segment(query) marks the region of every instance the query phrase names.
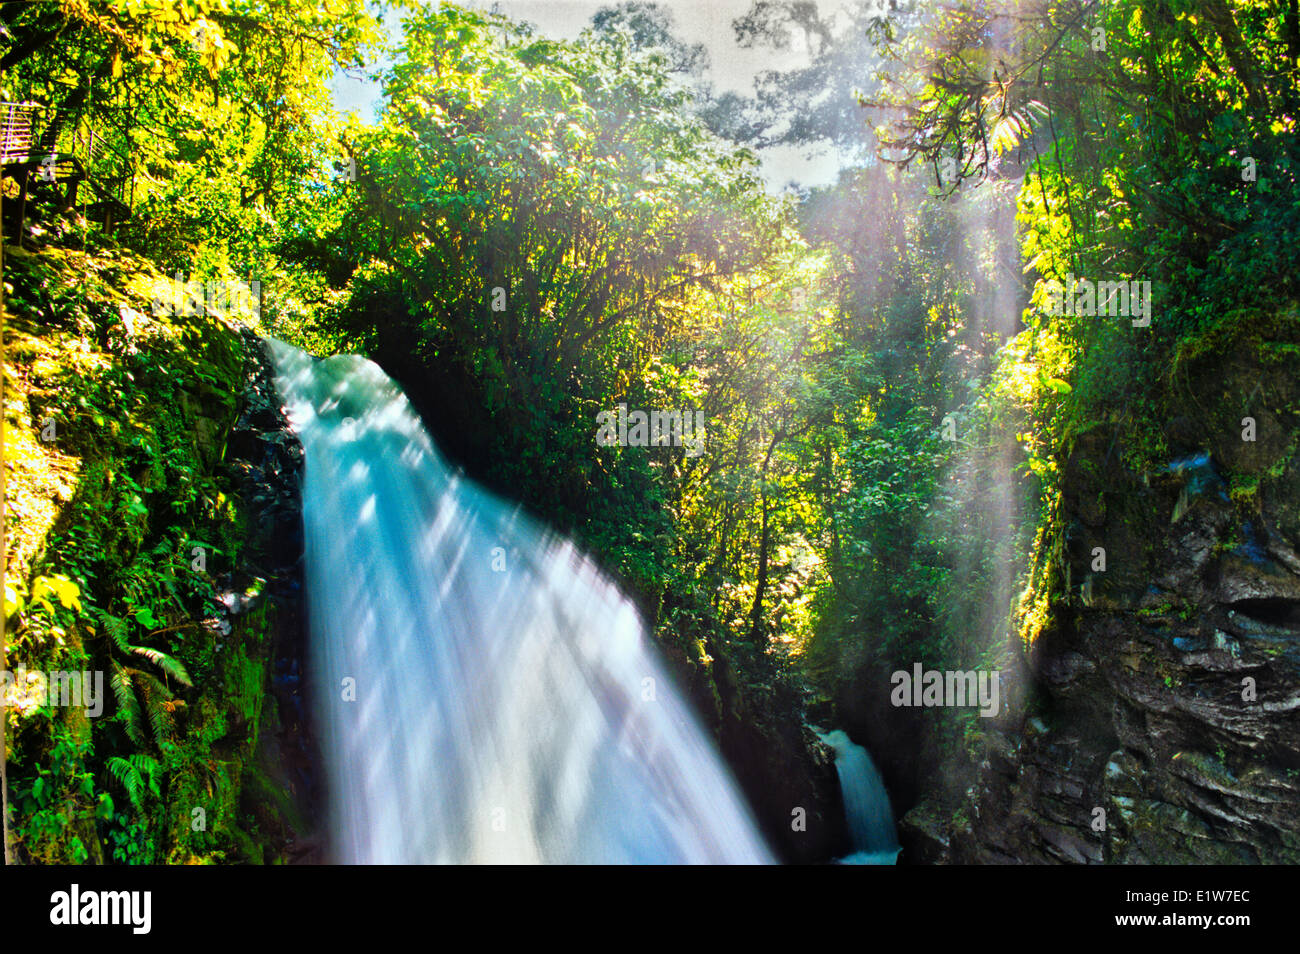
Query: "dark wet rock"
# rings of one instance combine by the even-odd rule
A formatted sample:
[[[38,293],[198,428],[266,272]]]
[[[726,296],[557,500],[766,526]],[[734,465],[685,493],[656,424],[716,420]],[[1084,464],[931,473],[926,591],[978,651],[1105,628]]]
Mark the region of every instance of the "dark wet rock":
[[[936,810],[935,806],[924,803],[913,808],[900,819],[898,826],[899,837],[904,853],[899,862],[907,864],[942,864],[950,861],[950,831],[947,816]]]
[[[942,790],[926,790],[900,826],[912,860],[967,863],[1300,863],[1300,469],[1293,455],[1300,432],[1300,379],[1293,356],[1265,362],[1270,344],[1203,351],[1186,369],[1188,381],[1212,382],[1211,394],[1171,395],[1170,406],[1205,408],[1198,418],[1170,413],[1169,461],[1150,461],[1140,473],[1123,457],[1123,434],[1102,425],[1080,438],[1065,468],[1062,490],[1067,567],[1054,598],[1052,624],[1041,633],[1031,655],[1034,716],[1022,711],[991,734],[973,787],[957,804],[943,805]],[[1106,548],[1107,570],[1092,573],[1090,563],[1095,546]],[[1243,441],[1241,419],[1255,419],[1258,439]]]
[[[301,507],[302,447],[287,421],[275,383],[270,354],[262,340],[249,329],[243,329],[245,386],[235,425],[227,437],[225,463],[242,498],[246,537],[239,564],[215,581],[226,613],[213,626],[227,633],[242,626],[264,625],[261,643],[267,673],[268,713],[262,725],[257,754],[242,800],[243,809],[256,817],[267,842],[267,851],[290,861],[320,860],[316,814],[321,803],[317,753],[301,676],[308,646],[303,581],[303,531]]]
[[[812,695],[788,677],[773,673],[766,680],[748,676],[717,647],[711,647],[719,704],[718,732],[721,748],[753,810],[756,821],[776,856],[787,863],[810,864],[825,863],[850,852],[849,833],[832,749],[820,740],[811,727],[805,701]]]

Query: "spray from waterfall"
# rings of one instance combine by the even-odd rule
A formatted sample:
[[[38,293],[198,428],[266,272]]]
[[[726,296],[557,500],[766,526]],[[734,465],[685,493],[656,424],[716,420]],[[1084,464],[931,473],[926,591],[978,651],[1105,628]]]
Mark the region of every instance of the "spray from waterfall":
[[[758,863],[772,860],[729,773],[652,652],[635,610],[591,562],[446,466],[401,390],[374,363],[352,355],[319,360],[280,342],[271,342],[279,387],[305,451],[303,502],[314,699],[328,790],[332,855],[345,863]]]

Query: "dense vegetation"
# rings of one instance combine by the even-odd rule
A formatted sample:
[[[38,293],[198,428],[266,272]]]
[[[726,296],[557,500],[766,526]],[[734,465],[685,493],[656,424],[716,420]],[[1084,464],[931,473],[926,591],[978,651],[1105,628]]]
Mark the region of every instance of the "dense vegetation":
[[[736,27],[745,45],[808,43],[809,67],[767,75],[750,103],[690,80],[703,54],[671,38],[669,19],[636,2],[603,12],[577,42],[551,41],[506,18],[448,6],[411,8],[380,71],[385,100],[377,123],[337,119],[327,107],[329,70],[365,62],[383,33],[360,1],[79,2],[0,9],[8,27],[3,100],[55,103],[69,130],[97,130],[108,146],[87,163],[91,177],[131,184],[134,214],[110,233],[48,195],[34,195],[24,244],[5,254],[6,642],[9,669],[105,668],[113,673],[111,716],[89,723],[71,710],[13,707],[6,716],[13,848],[21,861],[260,859],[238,798],[261,712],[256,633],[217,661],[211,574],[186,572],[192,545],[233,562],[241,529],[217,467],[242,377],[229,315],[158,316],[149,301],[162,277],[263,283],[259,329],[316,352],[364,352],[402,382],[450,458],[582,543],[631,593],[715,729],[756,710],[832,703],[841,720],[874,721],[909,805],[919,788],[945,786],[956,797],[980,756],[980,720],[968,709],[888,717],[888,673],[901,667],[1018,669],[1061,607],[1078,600],[1088,561],[1061,505],[1061,478],[1079,442],[1102,431],[1134,474],[1157,469],[1200,445],[1170,424],[1188,398],[1188,364],[1240,342],[1294,363],[1299,225],[1300,18],[1285,0],[1023,2],[1013,19],[982,3],[822,20],[804,4],[759,3]],[[618,408],[703,410],[706,448],[597,446],[597,415]],[[830,142],[852,158],[834,185],[772,197],[761,181],[755,147]],[[1079,277],[1151,284],[1151,322],[1051,313],[1046,282]],[[1227,477],[1243,508],[1296,449],[1283,439],[1276,458]],[[178,806],[206,805],[209,831],[194,832]],[[226,721],[252,726],[253,741],[232,738]],[[39,439],[47,416],[61,429],[57,443]],[[934,770],[901,767],[919,749]]]

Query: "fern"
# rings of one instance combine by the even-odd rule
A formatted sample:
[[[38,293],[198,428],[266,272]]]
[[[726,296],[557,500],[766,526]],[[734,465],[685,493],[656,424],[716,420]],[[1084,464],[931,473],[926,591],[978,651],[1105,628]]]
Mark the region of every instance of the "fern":
[[[192,688],[192,682],[182,663],[174,657],[155,648],[136,646],[130,646],[129,651],[146,659],[155,665],[167,675],[175,679],[184,686]]]
[[[1013,149],[1025,138],[1031,135],[1035,129],[1035,120],[1043,120],[1048,114],[1048,109],[1038,100],[1030,100],[1018,109],[1008,111],[1005,100],[1002,101],[1002,111],[994,125],[990,138],[991,145],[995,153],[1000,155]]]
[[[120,719],[130,740],[138,745],[145,744],[140,706],[132,680],[130,675],[136,670],[128,670],[113,663],[113,672],[109,682],[117,702]]]
[[[163,771],[160,764],[154,757],[144,754],[133,754],[126,759],[142,777],[146,778],[149,790],[156,797],[161,797],[157,776]]]
[[[140,769],[129,760],[118,756],[110,756],[107,760],[106,765],[107,769],[125,789],[132,803],[137,810],[142,810],[142,798],[145,788],[145,784]]]
[[[136,810],[143,810],[143,800],[146,792],[151,793],[156,797],[161,797],[157,777],[161,769],[159,762],[150,756],[141,754],[134,754],[127,757],[111,756],[105,761],[108,770],[124,788]]]
[[[91,607],[89,611],[102,621],[104,630],[123,652],[129,652],[130,648],[128,640],[128,626],[126,620],[112,615],[96,607]]]
[[[188,688],[193,684],[183,664],[173,656],[155,648],[132,645],[128,638],[128,621],[95,607],[90,611],[102,621],[104,630],[122,652],[141,656],[156,666],[168,676]]]
[[[157,678],[147,673],[136,671],[135,680],[145,703],[145,708],[155,741],[161,746],[167,739],[172,728],[172,716],[163,703],[171,700],[171,694]]]

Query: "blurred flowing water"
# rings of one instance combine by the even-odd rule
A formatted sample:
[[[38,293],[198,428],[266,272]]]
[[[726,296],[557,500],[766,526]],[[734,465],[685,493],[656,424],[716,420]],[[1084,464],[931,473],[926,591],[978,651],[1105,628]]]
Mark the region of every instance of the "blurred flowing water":
[[[843,797],[853,852],[838,862],[842,864],[863,864],[894,865],[900,848],[898,844],[891,803],[882,778],[866,749],[852,742],[842,729],[823,734],[817,733],[821,739],[836,751],[835,763]]]
[[[633,606],[570,543],[553,536],[447,467],[408,400],[376,364],[354,355],[321,360],[272,340],[278,386],[305,451],[304,526],[314,704],[328,788],[332,859],[344,863],[758,863],[772,860],[729,773],[654,655]]]

